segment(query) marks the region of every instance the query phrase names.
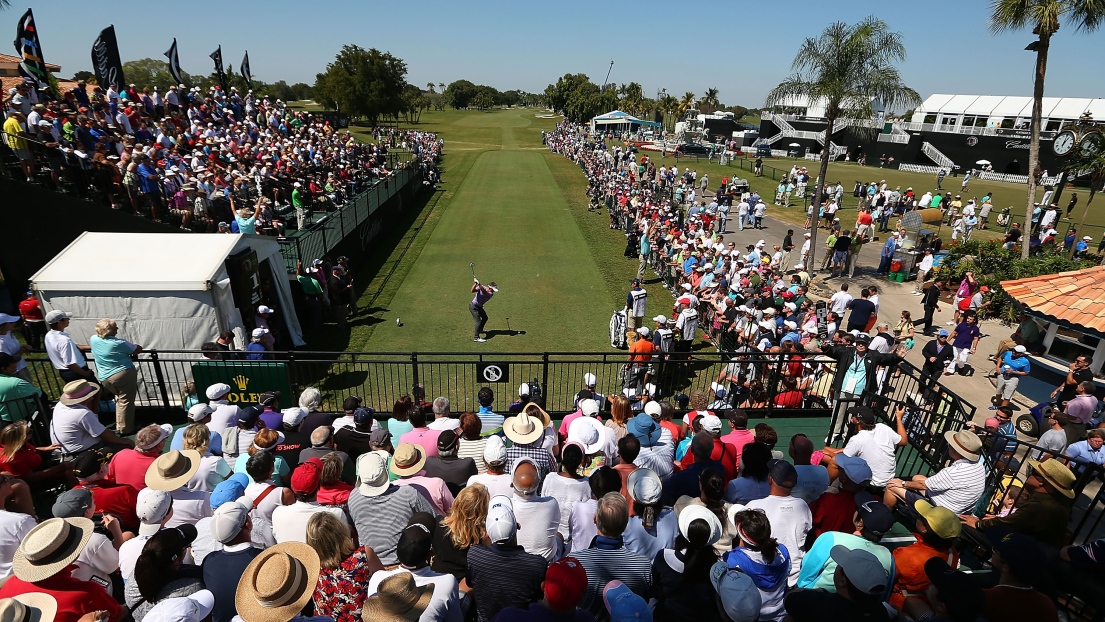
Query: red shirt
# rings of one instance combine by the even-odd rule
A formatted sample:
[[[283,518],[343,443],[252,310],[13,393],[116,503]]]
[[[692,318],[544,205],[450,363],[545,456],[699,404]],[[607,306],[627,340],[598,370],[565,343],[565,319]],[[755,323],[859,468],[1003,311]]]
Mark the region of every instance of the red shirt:
[[[43,462],[43,458],[32,445],[28,441],[9,461],[5,458],[3,453],[0,453],[0,470],[11,474],[15,477],[20,477],[39,468]]]
[[[123,608],[97,583],[75,579],[70,575],[78,567],[73,563],[52,577],[33,583],[26,582],[13,575],[0,588],[0,598],[7,598],[30,593],[45,593],[54,597],[57,602],[57,610],[55,622],[76,622],[85,614],[100,610],[108,611],[111,622],[116,622],[122,618]]]
[[[140,491],[146,487],[145,476],[150,465],[157,459],[159,455],[150,455],[142,453],[134,449],[127,448],[119,452],[114,456],[109,464],[107,479],[120,484],[128,484]]]
[[[736,460],[738,453],[736,449],[733,445],[723,442],[718,438],[713,438],[713,449],[711,453],[711,460],[719,461],[725,469],[725,483],[737,477],[738,467]],[[688,450],[680,463],[681,467],[685,469],[695,462],[693,453]]]
[[[317,497],[317,502],[322,505],[343,505],[347,502],[353,487],[345,482],[339,481],[330,486],[322,486],[318,492]]]
[[[660,424],[670,432],[676,445],[682,440],[683,434],[681,426],[675,422],[669,421],[661,421]]]
[[[620,463],[612,467],[617,472],[621,479],[621,488],[620,492],[627,502],[629,506],[629,516],[634,516],[633,502],[629,495],[627,485],[629,475],[638,468],[635,464]]]
[[[100,512],[114,515],[127,527],[137,527],[140,521],[136,514],[136,508],[138,500],[138,490],[130,485],[101,480],[79,485],[75,488],[89,490],[92,494],[96,510]]]
[[[815,538],[828,531],[834,531],[846,533],[853,533],[855,529],[853,520],[856,510],[855,498],[854,493],[842,489],[835,494],[829,493],[823,494],[809,505],[812,516],[812,530]]]
[[[774,402],[776,406],[787,408],[798,408],[802,404],[803,394],[801,391],[792,391],[782,392],[776,396]]]
[[[858,219],[859,224],[864,225],[869,225],[872,223],[873,219],[872,215],[868,212],[863,212],[859,214]]]
[[[27,298],[19,303],[18,307],[21,314],[25,321],[44,321],[44,315],[39,301],[35,298]]]

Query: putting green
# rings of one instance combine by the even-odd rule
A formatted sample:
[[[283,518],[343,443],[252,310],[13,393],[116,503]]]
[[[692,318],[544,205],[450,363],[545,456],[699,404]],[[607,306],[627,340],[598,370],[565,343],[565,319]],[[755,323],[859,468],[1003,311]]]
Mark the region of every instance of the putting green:
[[[610,293],[591,248],[581,232],[563,191],[540,148],[540,127],[551,127],[552,121],[536,118],[534,108],[459,115],[439,130],[445,140],[445,182],[456,191],[392,297],[376,315],[382,321],[373,327],[364,347],[367,351],[488,351],[601,350],[609,348],[606,331],[611,311]],[[501,291],[487,304],[489,342],[480,344],[472,343],[473,322],[468,307],[472,295],[471,261],[481,282],[496,281]],[[459,180],[450,175],[450,151],[483,150]]]

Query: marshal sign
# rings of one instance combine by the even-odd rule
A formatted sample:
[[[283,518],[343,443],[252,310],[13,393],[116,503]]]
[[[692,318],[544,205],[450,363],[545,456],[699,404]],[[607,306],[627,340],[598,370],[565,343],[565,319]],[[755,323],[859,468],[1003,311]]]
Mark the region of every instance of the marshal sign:
[[[258,398],[262,393],[280,391],[279,408],[286,408],[296,405],[292,392],[285,362],[266,362],[206,361],[194,363],[191,367],[198,396],[205,396],[208,386],[218,383],[226,383],[232,388],[226,399],[229,403],[244,407],[258,403]]]

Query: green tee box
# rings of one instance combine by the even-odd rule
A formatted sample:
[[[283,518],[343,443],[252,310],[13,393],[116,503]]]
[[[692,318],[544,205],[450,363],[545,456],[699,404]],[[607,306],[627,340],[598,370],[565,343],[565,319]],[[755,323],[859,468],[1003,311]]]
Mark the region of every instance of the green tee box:
[[[217,383],[227,383],[232,389],[226,398],[228,402],[244,407],[253,404],[257,404],[260,394],[267,392],[280,391],[279,404],[281,409],[296,405],[288,375],[287,365],[282,362],[244,361],[205,361],[192,364],[192,372],[198,396],[205,396],[207,387]]]

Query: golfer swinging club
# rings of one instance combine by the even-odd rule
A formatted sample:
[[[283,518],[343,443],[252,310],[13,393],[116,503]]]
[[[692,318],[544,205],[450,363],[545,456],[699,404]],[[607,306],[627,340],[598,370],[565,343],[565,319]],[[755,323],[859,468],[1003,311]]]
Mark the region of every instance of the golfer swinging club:
[[[471,290],[475,295],[469,306],[474,322],[474,342],[481,343],[486,342],[486,339],[481,337],[481,333],[485,333],[484,327],[488,319],[488,317],[483,307],[493,296],[498,290],[494,281],[487,285],[481,285],[479,281],[474,276],[474,283]]]

